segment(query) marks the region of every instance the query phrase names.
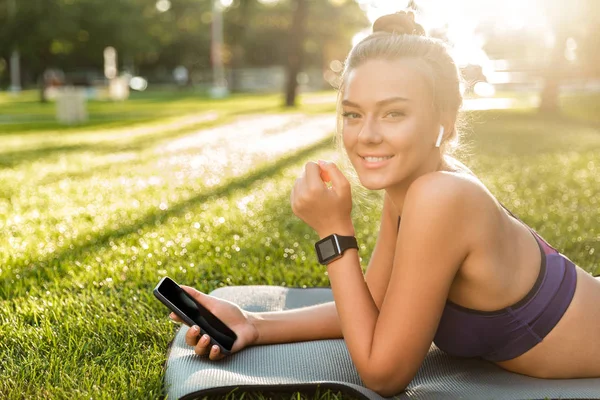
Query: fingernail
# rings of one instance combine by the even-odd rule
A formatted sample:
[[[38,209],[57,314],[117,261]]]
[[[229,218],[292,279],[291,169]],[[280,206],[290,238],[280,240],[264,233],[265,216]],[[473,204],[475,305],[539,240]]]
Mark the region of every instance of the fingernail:
[[[198,332],[200,330],[198,326],[197,325],[193,325],[191,329],[196,332]]]
[[[203,342],[207,342],[209,338],[208,335],[207,336],[206,334],[202,336],[202,340]]]
[[[218,346],[217,345],[213,345],[212,348],[213,351],[217,351],[218,350]]]

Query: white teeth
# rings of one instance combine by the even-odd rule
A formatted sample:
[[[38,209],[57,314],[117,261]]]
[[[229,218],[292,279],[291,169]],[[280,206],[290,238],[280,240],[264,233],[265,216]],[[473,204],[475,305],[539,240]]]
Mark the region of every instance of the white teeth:
[[[378,162],[386,160],[391,158],[391,156],[386,156],[388,157],[362,157],[368,162]]]

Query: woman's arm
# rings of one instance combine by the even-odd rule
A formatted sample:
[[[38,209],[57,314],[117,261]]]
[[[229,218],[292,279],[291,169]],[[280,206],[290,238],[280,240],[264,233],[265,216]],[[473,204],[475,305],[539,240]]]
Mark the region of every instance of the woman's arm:
[[[393,265],[396,243],[398,232],[398,220],[399,216],[394,206],[386,192],[384,199],[381,221],[377,241],[370,259],[368,268],[365,274],[365,280],[378,309],[380,309],[384,299],[388,286]]]
[[[334,301],[318,305],[285,311],[251,313],[251,321],[256,327],[259,334],[255,345],[305,341],[327,339],[343,338],[341,327]],[[384,199],[379,235],[364,278],[371,294],[379,309],[380,308],[386,293],[392,268],[397,234],[397,226],[398,216],[387,194]]]
[[[387,291],[379,310],[362,277],[356,251],[352,249],[345,251],[344,256],[328,265],[328,273],[345,341],[354,364],[365,385],[383,396],[399,393],[411,381],[426,355],[432,341],[454,276],[467,252],[466,234],[468,217],[466,185],[460,185],[454,176],[434,173],[419,178],[412,184],[406,195],[403,211],[403,227],[398,234],[394,264]],[[325,236],[330,232],[319,232],[319,236]]]
[[[329,265],[328,271],[345,338],[350,353],[365,384],[383,396],[388,396],[398,393],[408,385],[423,362],[435,334],[454,276],[468,254],[470,246],[469,235],[472,225],[469,220],[469,214],[473,209],[467,205],[471,192],[469,186],[450,174],[432,173],[418,178],[411,185],[406,195],[402,215],[402,228],[398,235],[394,265],[385,297],[379,312],[375,313],[368,297],[358,299],[359,281],[350,282],[354,261],[353,257],[343,257]],[[360,331],[349,321],[360,317],[364,322]]]
[[[342,257],[328,263],[327,270],[344,339],[353,362],[364,384],[382,395],[397,394],[411,381],[429,349],[454,276],[468,253],[467,233],[469,214],[467,184],[452,174],[430,173],[416,179],[405,194],[402,212],[403,228],[397,236],[393,268],[380,310],[367,285],[361,269],[357,249],[347,249]],[[344,236],[355,235],[351,220],[351,191],[348,181],[334,164],[322,162],[318,165],[308,162],[301,178],[297,179],[291,194],[292,210],[323,238],[333,233]],[[324,181],[331,181],[331,188],[325,186]]]
[[[282,311],[268,312],[254,312],[249,314],[250,322],[254,324],[258,332],[258,337],[254,345],[297,342],[315,340],[343,338],[336,307],[334,301],[330,302],[302,308]]]

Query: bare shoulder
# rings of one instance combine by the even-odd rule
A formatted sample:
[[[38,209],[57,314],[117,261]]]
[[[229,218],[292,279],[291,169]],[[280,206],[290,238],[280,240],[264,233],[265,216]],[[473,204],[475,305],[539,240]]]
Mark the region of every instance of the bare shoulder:
[[[476,176],[461,172],[441,171],[436,171],[419,176],[409,187],[406,197],[406,204],[413,203],[420,203],[419,211],[429,213],[434,210],[438,210],[443,216],[437,221],[445,221],[449,224],[460,224],[460,233],[464,235],[465,239],[473,244],[474,239],[480,236],[494,209],[498,209],[493,196]]]
[[[448,185],[456,185],[458,190],[463,190],[463,195],[468,195],[465,199],[470,205],[478,210],[485,209],[486,213],[493,209],[500,210],[500,205],[494,196],[485,185],[477,176],[473,171],[460,161],[452,156],[446,155],[443,161],[444,169],[436,172],[442,175],[446,176],[449,182]]]
[[[408,190],[407,195],[429,196],[436,195],[439,200],[443,199],[448,200],[454,199],[459,200],[464,204],[471,202],[476,196],[485,190],[476,176],[461,172],[440,170],[428,173],[419,177],[412,182]]]

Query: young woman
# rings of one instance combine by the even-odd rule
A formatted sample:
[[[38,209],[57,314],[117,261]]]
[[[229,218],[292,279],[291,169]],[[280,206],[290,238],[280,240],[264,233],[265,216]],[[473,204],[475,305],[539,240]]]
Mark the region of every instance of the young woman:
[[[363,186],[369,189],[385,191],[379,236],[367,270],[363,276],[353,238],[354,230],[350,215],[352,205],[350,184],[334,163],[307,163],[291,194],[292,210],[320,235],[319,260],[326,264],[335,302],[295,310],[267,313],[244,312],[237,305],[185,288],[238,334],[233,352],[250,345],[302,341],[343,337],[363,384],[384,396],[396,394],[408,385],[423,362],[432,342],[451,355],[486,359],[507,370],[539,378],[600,377],[600,282],[560,253],[515,216],[503,207],[469,169],[444,153],[456,137],[455,121],[462,102],[457,69],[443,44],[425,36],[422,27],[415,23],[413,14],[402,12],[382,17],[374,23],[374,33],[353,48],[346,61],[340,93],[341,134],[344,148]],[[187,332],[186,341],[199,355],[208,354],[212,361],[224,357],[215,349],[207,349],[208,338],[199,338],[197,326]],[[338,253],[332,245],[336,239],[347,247]]]

